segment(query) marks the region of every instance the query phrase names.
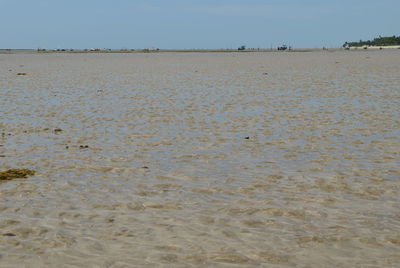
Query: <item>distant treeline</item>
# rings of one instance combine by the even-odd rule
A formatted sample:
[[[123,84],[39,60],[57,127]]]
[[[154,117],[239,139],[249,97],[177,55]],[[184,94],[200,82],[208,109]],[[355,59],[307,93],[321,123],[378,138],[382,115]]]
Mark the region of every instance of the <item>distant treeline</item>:
[[[379,37],[372,40],[365,41],[361,40],[358,42],[347,42],[342,46],[345,47],[349,46],[352,47],[371,46],[391,46],[400,45],[400,36],[384,37],[379,36]]]

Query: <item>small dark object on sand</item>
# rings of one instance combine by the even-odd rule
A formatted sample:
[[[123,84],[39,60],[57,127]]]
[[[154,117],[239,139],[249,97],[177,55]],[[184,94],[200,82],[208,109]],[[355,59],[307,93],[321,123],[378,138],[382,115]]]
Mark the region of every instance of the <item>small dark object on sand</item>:
[[[251,138],[248,136],[246,137],[244,138],[248,140]]]
[[[90,147],[87,145],[80,145],[79,148],[82,149],[86,149]]]
[[[57,134],[63,131],[61,128],[58,128],[54,129],[54,132]]]
[[[17,75],[27,75],[27,73],[17,73]]]
[[[17,235],[13,233],[6,233],[4,234],[3,235],[3,236],[14,237]]]
[[[28,169],[10,169],[6,171],[0,171],[0,181],[4,181],[9,180],[21,178],[26,178],[31,175],[34,175],[35,173],[36,172]]]
[[[265,72],[264,74],[263,72],[263,75],[267,75],[269,74]]]
[[[64,147],[67,149],[69,149],[69,146]]]
[[[144,166],[141,168],[145,169],[149,169],[149,167],[148,166]]]

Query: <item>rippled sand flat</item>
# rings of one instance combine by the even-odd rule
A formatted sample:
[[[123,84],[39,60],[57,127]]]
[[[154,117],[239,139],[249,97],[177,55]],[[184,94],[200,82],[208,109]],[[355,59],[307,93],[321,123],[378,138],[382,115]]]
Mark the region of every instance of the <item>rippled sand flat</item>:
[[[399,267],[400,256],[400,51],[284,53],[36,54],[0,55],[0,170],[11,168],[28,168],[37,171],[33,177],[0,183],[0,267],[326,267]]]

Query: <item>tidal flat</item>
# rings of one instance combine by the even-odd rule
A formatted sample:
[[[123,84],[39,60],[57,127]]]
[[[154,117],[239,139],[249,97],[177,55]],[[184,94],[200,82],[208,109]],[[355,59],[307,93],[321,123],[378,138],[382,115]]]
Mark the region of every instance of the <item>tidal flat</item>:
[[[0,54],[0,171],[19,168],[35,170],[34,176],[0,183],[0,267],[325,267],[398,267],[400,260],[400,50],[384,51],[350,51],[294,53],[178,53],[84,54]]]

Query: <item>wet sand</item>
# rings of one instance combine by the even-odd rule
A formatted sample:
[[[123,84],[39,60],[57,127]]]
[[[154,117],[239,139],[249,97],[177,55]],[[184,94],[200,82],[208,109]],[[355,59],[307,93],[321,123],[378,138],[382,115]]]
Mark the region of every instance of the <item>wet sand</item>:
[[[357,52],[259,53],[65,54],[26,54],[0,55],[0,170],[11,168],[27,168],[37,171],[33,177],[0,183],[0,267],[334,267],[398,267],[400,257],[400,51],[361,51]]]

